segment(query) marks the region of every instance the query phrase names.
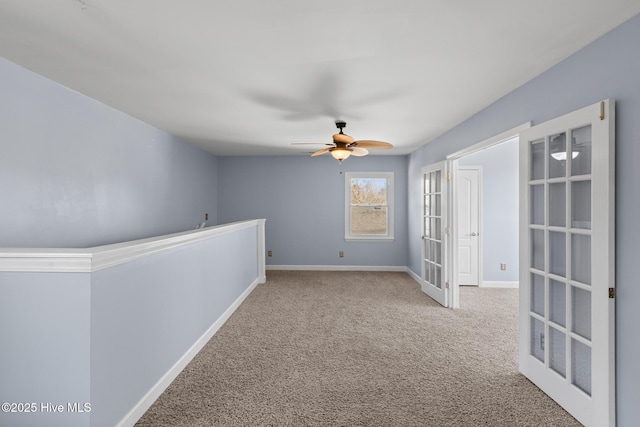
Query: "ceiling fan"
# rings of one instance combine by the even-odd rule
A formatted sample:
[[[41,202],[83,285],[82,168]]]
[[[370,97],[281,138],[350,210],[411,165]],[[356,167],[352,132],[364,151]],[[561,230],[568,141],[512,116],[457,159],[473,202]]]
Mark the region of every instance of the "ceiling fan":
[[[370,140],[365,140],[355,141],[353,137],[343,133],[343,128],[346,127],[346,122],[341,120],[335,120],[336,127],[340,130],[338,134],[333,134],[333,144],[326,144],[331,146],[330,147],[324,148],[311,154],[311,156],[318,156],[328,152],[341,163],[345,159],[352,155],[360,157],[368,154],[368,149],[389,149],[393,147],[393,145],[386,142]]]

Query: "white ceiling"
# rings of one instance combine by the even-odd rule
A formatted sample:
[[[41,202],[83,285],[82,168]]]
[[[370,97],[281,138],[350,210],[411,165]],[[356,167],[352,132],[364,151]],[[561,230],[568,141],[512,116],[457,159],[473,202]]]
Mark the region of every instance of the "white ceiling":
[[[322,146],[292,144],[304,142],[331,143],[335,119],[347,120],[345,132],[358,139],[390,141],[397,148],[379,154],[406,154],[436,137],[640,12],[639,0],[339,0],[217,0],[0,0],[0,56],[219,155],[276,155],[305,154]]]

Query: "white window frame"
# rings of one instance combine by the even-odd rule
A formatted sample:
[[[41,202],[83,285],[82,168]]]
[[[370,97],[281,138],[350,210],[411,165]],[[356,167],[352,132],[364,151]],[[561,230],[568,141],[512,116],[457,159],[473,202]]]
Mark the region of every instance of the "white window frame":
[[[394,172],[345,172],[345,241],[389,242],[394,240]],[[351,235],[351,180],[355,178],[383,178],[387,180],[387,235]]]

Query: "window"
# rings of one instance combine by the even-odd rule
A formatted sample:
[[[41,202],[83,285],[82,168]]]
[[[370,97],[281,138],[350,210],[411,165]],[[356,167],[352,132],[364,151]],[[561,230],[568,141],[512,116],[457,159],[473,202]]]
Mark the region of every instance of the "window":
[[[347,172],[345,178],[345,240],[388,241],[394,239],[393,226],[393,172]]]

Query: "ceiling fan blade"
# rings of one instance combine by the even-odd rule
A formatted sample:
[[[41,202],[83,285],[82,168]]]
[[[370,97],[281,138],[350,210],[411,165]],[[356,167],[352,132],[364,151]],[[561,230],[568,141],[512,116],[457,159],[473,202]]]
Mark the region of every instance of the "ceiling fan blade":
[[[367,149],[360,147],[354,147],[353,146],[351,155],[359,157],[365,156],[369,153]]]
[[[375,149],[389,149],[393,148],[393,145],[389,143],[380,141],[368,140],[363,140],[359,141],[356,141],[352,143],[352,147],[357,147]]]
[[[332,147],[328,147],[317,151],[311,154],[311,156],[318,156],[326,153],[329,152]]]
[[[354,142],[354,138],[346,134],[340,133],[338,134],[334,134],[333,137],[334,142],[339,142],[347,144],[350,144]]]

